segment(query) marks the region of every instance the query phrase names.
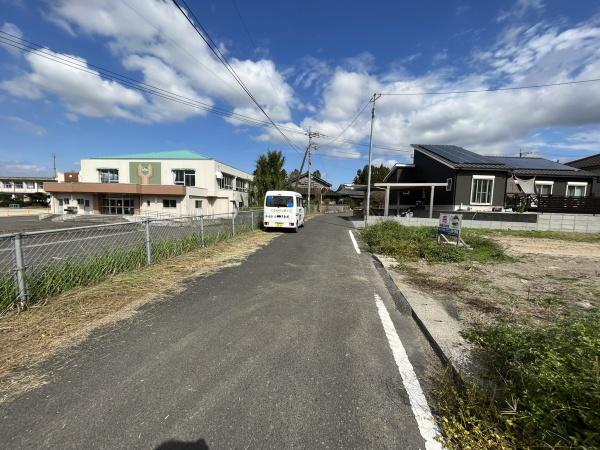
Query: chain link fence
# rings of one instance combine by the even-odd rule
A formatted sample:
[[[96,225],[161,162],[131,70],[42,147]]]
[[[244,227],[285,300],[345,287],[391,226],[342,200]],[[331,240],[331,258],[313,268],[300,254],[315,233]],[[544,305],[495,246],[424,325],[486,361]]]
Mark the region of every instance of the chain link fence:
[[[261,226],[263,216],[262,209],[228,214],[158,219],[142,219],[135,221],[60,229],[0,235],[0,311],[15,306],[20,308],[76,287],[92,284],[112,275],[155,263],[220,241],[238,234],[257,229]]]

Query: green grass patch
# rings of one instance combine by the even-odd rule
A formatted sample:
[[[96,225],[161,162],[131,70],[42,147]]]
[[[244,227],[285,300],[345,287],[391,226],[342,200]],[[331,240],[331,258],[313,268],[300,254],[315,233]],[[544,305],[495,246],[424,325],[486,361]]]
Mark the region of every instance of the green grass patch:
[[[600,310],[596,310],[571,316],[542,328],[523,323],[505,322],[471,329],[466,335],[481,351],[484,374],[480,381],[471,383],[463,390],[448,382],[437,394],[443,417],[442,426],[448,449],[483,448],[600,448],[600,325]]]
[[[468,229],[468,233],[472,235],[489,236],[509,236],[529,238],[538,238],[560,240],[576,242],[587,242],[589,243],[600,242],[600,233],[585,233],[567,232],[545,231],[510,230],[484,229]]]
[[[430,262],[444,263],[445,262],[476,261],[484,263],[500,262],[510,260],[501,247],[492,240],[480,234],[474,234],[466,229],[463,234],[463,238],[473,249],[446,244],[438,244],[436,227],[408,227],[393,221],[385,221],[367,228],[363,230],[362,234],[371,251],[388,255],[395,257],[399,262],[425,259]]]
[[[35,303],[77,287],[92,285],[109,277],[121,273],[137,269],[147,264],[145,244],[140,244],[129,248],[118,250],[108,250],[85,259],[60,262],[40,268],[29,268],[24,272],[29,303]],[[214,245],[219,242],[232,238],[232,232],[228,230],[223,230],[213,234],[207,234],[203,242],[198,234],[190,234],[186,236],[177,238],[171,238],[153,242],[151,248],[152,262],[156,263],[194,250],[203,247]],[[16,300],[17,296],[15,279],[14,275],[5,275],[0,277],[0,311],[10,308]],[[245,224],[236,227],[236,236],[252,230],[250,225]]]

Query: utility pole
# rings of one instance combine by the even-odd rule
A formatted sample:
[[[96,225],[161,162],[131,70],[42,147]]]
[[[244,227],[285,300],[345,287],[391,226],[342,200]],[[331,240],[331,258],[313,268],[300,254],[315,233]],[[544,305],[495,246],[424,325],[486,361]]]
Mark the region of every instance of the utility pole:
[[[372,149],[373,127],[374,123],[375,113],[375,108],[376,100],[380,98],[381,94],[374,93],[370,101],[373,104],[372,109],[371,119],[370,134],[369,143],[368,166],[368,174],[367,193],[365,213],[364,215],[365,221],[365,228],[368,224],[368,220],[370,212],[370,206],[371,184],[371,171]]]
[[[54,179],[57,179],[56,159],[56,154],[54,153],[52,153],[53,163],[53,173]]]
[[[308,174],[307,201],[307,205],[308,213],[310,213],[310,197],[311,193],[312,171],[311,173],[312,167],[312,149],[315,148],[316,150],[316,145],[311,142],[314,137],[320,137],[320,134],[317,132],[312,132],[309,128],[308,132],[308,136],[309,140],[307,148],[308,164]]]

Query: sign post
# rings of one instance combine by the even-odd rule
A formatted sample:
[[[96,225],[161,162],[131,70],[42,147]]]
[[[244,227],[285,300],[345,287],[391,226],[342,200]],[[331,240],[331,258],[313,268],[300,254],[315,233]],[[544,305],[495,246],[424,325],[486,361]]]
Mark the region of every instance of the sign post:
[[[443,240],[443,243],[447,243],[455,245],[469,246],[463,241],[461,234],[462,224],[462,214],[446,213],[441,213],[439,219],[438,230],[438,244]],[[448,237],[456,237],[456,242],[449,240]]]

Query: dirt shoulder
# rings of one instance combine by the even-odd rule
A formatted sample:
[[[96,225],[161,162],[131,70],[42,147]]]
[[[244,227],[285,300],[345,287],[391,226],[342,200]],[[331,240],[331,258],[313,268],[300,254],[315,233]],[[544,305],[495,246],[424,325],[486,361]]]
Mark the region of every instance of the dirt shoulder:
[[[24,312],[0,319],[0,346],[3,350],[0,356],[0,403],[45,383],[45,375],[38,370],[39,364],[49,359],[60,351],[82,342],[94,329],[133,317],[140,307],[148,303],[167,299],[173,294],[183,290],[184,282],[191,277],[206,276],[221,269],[241,264],[248,256],[279,235],[257,231],[224,241],[210,247],[191,252],[143,269],[118,275],[91,287],[77,289],[51,299]]]
[[[432,264],[422,261],[405,263],[397,269],[406,275],[406,280],[416,288],[433,296],[445,304],[455,317],[466,325],[481,322],[491,322],[501,318],[527,319],[542,324],[558,319],[574,308],[584,310],[594,306],[600,306],[600,244],[564,241],[548,239],[501,236],[492,236],[494,240],[502,245],[514,261],[492,264],[482,264],[472,261],[456,263]]]

